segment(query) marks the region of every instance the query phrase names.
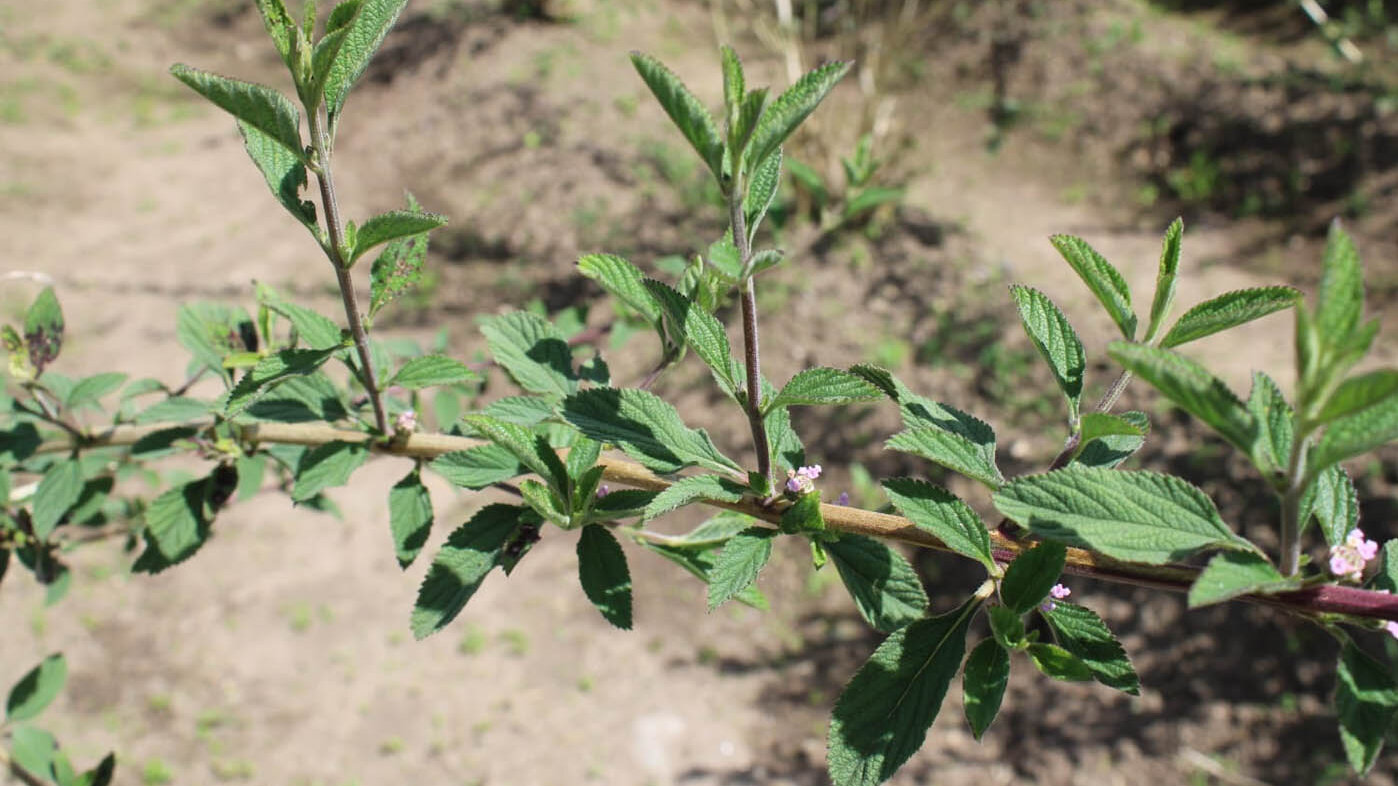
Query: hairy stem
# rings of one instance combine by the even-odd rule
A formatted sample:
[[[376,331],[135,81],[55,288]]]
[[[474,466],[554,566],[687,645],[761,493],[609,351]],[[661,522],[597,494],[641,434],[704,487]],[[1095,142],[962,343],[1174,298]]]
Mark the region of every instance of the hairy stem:
[[[1132,371],[1123,371],[1113,382],[1099,402],[1096,409],[1100,413],[1109,413],[1116,403],[1133,377]]]
[[[351,335],[360,361],[359,379],[368,396],[374,412],[376,427],[382,433],[388,433],[388,424],[381,393],[378,386],[370,356],[367,336],[360,313],[355,288],[350,274],[349,261],[344,258],[344,229],[339,212],[330,164],[329,145],[321,109],[309,113],[308,122],[316,157],[316,172],[327,226],[328,244],[325,250],[335,270]]]
[[[289,424],[255,423],[237,426],[237,436],[245,445],[278,444],[317,446],[339,441],[365,445],[374,453],[429,460],[450,452],[470,449],[489,443],[474,438],[417,432],[400,441],[383,442],[364,432],[338,428],[322,423]],[[1320,585],[1273,595],[1244,595],[1237,600],[1272,606],[1305,615],[1338,614],[1370,619],[1398,621],[1398,595],[1340,585]],[[1150,566],[1117,561],[1083,549],[1068,548],[1065,572],[1112,582],[1185,593],[1201,569],[1182,565]],[[828,526],[835,531],[864,535],[942,551],[952,551],[941,541],[906,518],[844,506],[821,504],[821,513]],[[604,458],[597,463],[604,468],[604,479],[630,487],[663,492],[671,483],[639,465],[622,459]],[[154,432],[172,427],[169,423],[146,426],[116,426],[87,436],[86,446],[129,446]],[[706,505],[733,510],[775,524],[780,523],[781,512],[752,499],[736,503],[704,501]],[[1021,543],[992,530],[990,534],[995,560],[1006,564],[1035,543]],[[73,450],[74,440],[62,437],[42,443],[35,452],[47,453]],[[211,421],[186,425],[213,425]]]
[[[1286,489],[1282,498],[1282,505],[1280,571],[1285,576],[1294,576],[1299,568],[1301,552],[1301,528],[1307,512],[1301,510],[1301,502],[1307,482],[1306,473],[1306,459],[1309,443],[1309,430],[1300,428],[1298,424],[1292,447],[1286,478]]]
[[[761,412],[761,385],[759,340],[754,279],[750,275],[743,281],[740,299],[744,338],[744,357],[746,369],[746,410],[757,456],[758,472],[771,488],[770,449]],[[743,205],[742,189],[736,185],[729,199],[733,239],[739,255],[740,269],[745,271],[751,256],[751,250],[747,235]]]

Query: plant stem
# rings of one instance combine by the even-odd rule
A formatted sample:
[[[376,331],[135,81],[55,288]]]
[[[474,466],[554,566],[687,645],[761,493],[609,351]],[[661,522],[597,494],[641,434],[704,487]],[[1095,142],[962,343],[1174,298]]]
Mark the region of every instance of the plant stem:
[[[761,412],[761,382],[759,340],[754,279],[748,275],[742,283],[743,288],[740,297],[744,338],[744,346],[746,373],[746,410],[757,456],[758,472],[770,489],[772,483],[770,461],[770,449]],[[751,250],[746,231],[741,183],[736,183],[733,192],[729,197],[730,217],[734,242],[738,252],[741,270],[745,271],[751,256]]]
[[[388,434],[388,422],[370,356],[367,337],[357,302],[357,298],[349,267],[349,260],[344,258],[344,234],[330,165],[329,146],[321,109],[308,113],[309,129],[315,151],[317,167],[315,171],[320,189],[327,228],[328,242],[325,250],[335,270],[351,335],[360,360],[360,379],[373,408],[376,426],[380,433]]]
[[[1097,413],[1109,413],[1133,377],[1132,371],[1124,371],[1113,382],[1097,405]]]
[[[1301,499],[1307,484],[1306,471],[1306,459],[1309,443],[1309,429],[1302,428],[1299,423],[1294,437],[1286,479],[1286,490],[1282,498],[1282,506],[1280,571],[1285,576],[1294,576],[1299,568],[1301,552],[1301,527],[1305,520],[1305,512],[1301,511]]]

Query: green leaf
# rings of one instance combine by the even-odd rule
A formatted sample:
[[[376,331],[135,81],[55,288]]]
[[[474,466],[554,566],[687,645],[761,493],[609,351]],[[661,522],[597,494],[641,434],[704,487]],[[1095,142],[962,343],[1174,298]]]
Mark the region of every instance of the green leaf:
[[[1024,329],[1052,371],[1069,404],[1070,420],[1075,422],[1078,418],[1085,365],[1085,353],[1080,339],[1060,309],[1043,293],[1034,289],[1013,284],[1011,292],[1017,304]]]
[[[1300,298],[1300,293],[1291,287],[1281,286],[1271,286],[1232,291],[1198,304],[1185,312],[1160,342],[1160,348],[1172,348],[1232,328],[1296,305]]]
[[[1327,545],[1333,547],[1345,542],[1348,533],[1356,527],[1359,519],[1359,504],[1357,492],[1349,475],[1340,465],[1336,464],[1319,473],[1312,487],[1312,503],[1310,509],[1318,521]]]
[[[771,451],[772,465],[779,471],[795,469],[805,464],[805,452],[798,436],[792,428],[789,410],[780,408],[769,408],[764,418],[764,427]]]
[[[1066,235],[1054,235],[1049,240],[1102,304],[1127,341],[1134,340],[1137,324],[1137,318],[1132,309],[1129,289],[1121,273],[1085,241],[1077,237]]]
[[[828,738],[828,767],[835,786],[875,786],[889,779],[921,746],[940,708],[948,688],[962,662],[968,625],[979,602],[973,599],[956,610],[940,616],[915,622],[889,635],[846,686],[834,708]]]
[[[1317,419],[1322,422],[1328,422],[1363,410],[1376,405],[1383,404],[1386,400],[1398,397],[1398,371],[1384,369],[1363,374],[1345,380],[1335,390],[1327,400]]]
[[[227,78],[181,64],[175,64],[170,69],[171,74],[214,104],[231,114],[240,121],[283,147],[303,162],[304,152],[299,130],[300,116],[294,104],[284,96],[269,87]]]
[[[1030,643],[1025,651],[1037,668],[1046,675],[1055,679],[1067,681],[1089,681],[1093,679],[1093,672],[1080,660],[1064,648],[1057,645],[1044,643]]]
[[[735,503],[741,501],[746,490],[742,485],[723,477],[712,475],[702,475],[682,478],[659,493],[655,497],[646,508],[643,518],[649,520],[689,504],[697,500],[716,500]]]
[[[404,210],[397,210],[374,216],[369,219],[358,229],[352,255],[349,263],[352,264],[368,251],[381,244],[396,240],[409,238],[423,234],[446,224],[448,220],[445,216],[418,211]]]
[[[561,397],[575,392],[579,385],[573,366],[572,352],[565,339],[552,324],[541,317],[527,312],[517,311],[481,320],[481,330],[486,338],[491,355],[520,387],[530,392]]]
[[[1398,593],[1398,538],[1387,540],[1383,546],[1380,557],[1380,566],[1370,583],[1372,588],[1378,590],[1385,590],[1391,593]]]
[[[1328,347],[1342,346],[1359,324],[1364,301],[1363,273],[1358,255],[1352,241],[1337,220],[1331,224],[1323,260],[1323,271],[1317,294],[1314,315],[1314,324],[1319,333],[1322,344]]]
[[[1145,437],[1144,430],[1135,422],[1125,417],[1098,412],[1091,412],[1082,416],[1079,423],[1079,438],[1081,446],[1085,446],[1094,440],[1116,436]]]
[[[1386,667],[1366,654],[1350,641],[1345,643],[1339,659],[1334,703],[1339,722],[1341,740],[1351,767],[1362,776],[1369,772],[1381,751],[1385,736],[1398,714],[1398,687],[1392,674]]]
[[[51,772],[55,756],[59,755],[57,740],[48,732],[28,725],[22,725],[15,728],[11,735],[11,757],[13,764],[25,771],[47,777]]]
[[[351,18],[343,24],[346,34],[325,78],[324,96],[327,109],[333,120],[339,116],[348,93],[362,74],[396,20],[407,0],[362,0]]]
[[[282,0],[254,0],[263,20],[266,30],[289,67],[294,67],[294,62],[290,57],[291,52],[290,29],[294,28],[294,23],[288,13]]]
[[[1252,388],[1247,403],[1248,410],[1252,415],[1259,432],[1253,461],[1264,474],[1284,472],[1288,467],[1292,448],[1294,425],[1293,413],[1276,383],[1272,378],[1261,372],[1254,372]]]
[[[83,774],[81,778],[76,781],[75,786],[109,786],[114,775],[116,760],[114,753],[108,753],[95,768]]]
[[[758,121],[743,156],[741,169],[746,173],[756,173],[767,160],[814,110],[834,86],[850,69],[851,63],[833,60],[802,76],[767,107]]]
[[[333,441],[313,448],[302,455],[295,472],[295,479],[291,494],[292,499],[297,502],[304,502],[327,489],[345,485],[354,471],[364,464],[368,457],[368,450],[364,445],[338,441]]]
[[[34,535],[41,541],[46,541],[64,516],[78,501],[83,491],[84,481],[81,465],[76,459],[68,459],[53,464],[45,473],[34,494],[32,511]]]
[[[63,314],[58,300],[52,287],[45,287],[26,311],[23,335],[24,343],[27,348],[30,362],[34,367],[36,374],[42,372],[45,366],[58,357],[62,345],[65,325]]]
[[[564,460],[568,477],[576,483],[582,480],[586,474],[594,468],[601,453],[601,444],[595,441],[580,437],[575,444],[570,448]]]
[[[662,474],[672,474],[685,467],[697,465],[718,471],[742,471],[739,466],[719,452],[705,431],[686,427],[675,407],[643,389],[607,389],[584,390],[565,400],[562,411],[565,418],[587,436],[598,441],[615,444],[630,456],[650,469]]]
[[[688,535],[674,538],[662,542],[649,538],[640,542],[642,546],[680,566],[705,583],[709,583],[719,549],[734,535],[751,526],[753,520],[749,517],[731,512],[725,512],[705,522]],[[733,599],[760,610],[765,610],[769,607],[766,598],[752,583],[734,595]],[[619,491],[609,495],[601,501],[605,503],[617,496],[629,492]]]
[[[581,583],[586,595],[607,621],[619,629],[630,630],[632,626],[632,584],[625,554],[616,538],[603,526],[592,524],[583,528],[577,547]]]
[[[604,289],[640,314],[648,322],[654,324],[659,322],[660,310],[653,296],[644,285],[645,277],[633,264],[621,257],[608,254],[588,254],[578,260],[578,269],[583,275],[595,281]]]
[[[459,361],[442,355],[429,355],[408,360],[385,387],[397,386],[411,390],[418,390],[428,387],[439,386],[472,381],[478,378],[476,374]]]
[[[566,489],[568,484],[568,474],[557,455],[544,437],[524,427],[482,415],[473,415],[463,418],[464,422],[496,444],[505,448],[524,466],[557,489]]]
[[[735,125],[746,93],[746,85],[742,64],[737,54],[729,45],[720,46],[721,64],[724,80],[724,99],[729,125]],[[737,151],[738,145],[730,145]],[[730,136],[735,129],[730,128]]]
[[[1082,661],[1092,672],[1095,679],[1105,686],[1134,695],[1139,695],[1140,681],[1122,646],[1098,615],[1086,607],[1060,600],[1049,609],[1040,608],[1039,613],[1048,623],[1058,644]]]
[[[749,244],[755,239],[757,231],[775,198],[780,181],[782,158],[782,154],[779,148],[775,154],[768,157],[757,170],[753,172],[744,201],[745,221]]]
[[[75,409],[85,406],[99,403],[100,399],[117,390],[127,380],[127,374],[119,372],[107,372],[86,377],[78,381],[66,397],[65,406],[71,409]]]
[[[999,478],[999,473],[995,466],[995,433],[988,424],[973,416],[955,408],[912,393],[905,385],[884,369],[865,364],[858,364],[850,368],[850,372],[859,376],[877,387],[899,405],[904,425],[910,429],[933,428],[964,438],[951,445],[952,452],[968,452],[970,455],[966,463],[978,467],[978,471]]]
[[[370,320],[384,307],[404,293],[416,286],[421,279],[429,243],[429,234],[423,234],[391,240],[371,265],[371,299],[369,313]],[[407,193],[408,210],[414,213],[421,213],[421,208],[412,194]]]
[[[673,327],[683,340],[711,370],[716,380],[730,396],[735,396],[740,384],[730,344],[724,327],[713,315],[662,282],[648,279],[643,282],[647,289],[664,311]]]
[[[315,203],[301,199],[301,193],[308,186],[307,171],[299,152],[292,151],[275,138],[240,119],[237,124],[247,153],[262,174],[275,198],[292,216],[319,237],[319,231]]]
[[[1142,378],[1175,404],[1211,427],[1225,439],[1248,455],[1255,455],[1254,446],[1258,436],[1258,427],[1252,414],[1224,383],[1193,360],[1167,350],[1123,342],[1114,342],[1108,346],[1109,354],[1127,370]]]
[[[804,370],[794,375],[774,398],[765,405],[764,411],[770,411],[774,408],[801,405],[837,405],[878,399],[882,394],[879,390],[860,376],[839,369],[824,367],[817,367]]]
[[[640,52],[632,52],[631,60],[636,70],[668,115],[718,180],[722,181],[724,175],[722,163],[724,146],[715,122],[703,105],[688,89],[678,77],[656,59]]]
[[[1247,594],[1269,594],[1294,590],[1301,586],[1301,579],[1284,577],[1263,555],[1247,552],[1230,552],[1215,555],[1191,586],[1188,595],[1188,607],[1195,608],[1232,599]]]
[[[310,350],[306,349],[287,349],[266,357],[241,378],[228,395],[223,414],[227,418],[234,418],[279,383],[290,378],[312,374],[334,355],[335,349]]]
[[[799,495],[795,501],[783,511],[779,523],[779,530],[788,534],[808,534],[826,531],[827,527],[820,509],[821,502],[819,490]]]
[[[1144,413],[1137,411],[1128,411],[1119,416],[1106,416],[1114,420],[1118,418],[1140,430],[1140,436],[1125,434],[1104,434],[1091,439],[1081,440],[1081,446],[1073,459],[1074,463],[1089,467],[1098,467],[1108,469],[1116,467],[1128,458],[1143,445],[1150,426],[1148,417]],[[1099,420],[1093,416],[1100,413],[1091,413],[1082,419],[1081,429],[1095,428],[1097,424],[1110,424],[1111,420]]]
[[[1176,218],[1169,226],[1165,233],[1148,328],[1145,340],[1148,344],[1154,339],[1172,307],[1175,297],[1183,227],[1182,218]]]
[[[987,615],[992,634],[999,645],[1006,650],[1021,650],[1030,642],[1026,637],[1025,625],[1022,615],[1004,606],[997,605],[989,607]]]
[[[1066,548],[1060,543],[1045,541],[1020,554],[1007,568],[1000,587],[1000,596],[1005,605],[1017,614],[1024,614],[1039,606],[1049,594],[1050,590],[1057,582],[1066,561]]]
[[[901,554],[880,540],[854,534],[842,534],[839,539],[824,543],[825,549],[834,563],[860,614],[876,629],[883,632],[891,632],[922,618],[928,609],[928,599],[917,572]]]
[[[842,213],[844,221],[851,221],[885,204],[894,204],[900,202],[907,192],[901,188],[875,187],[868,187],[857,190],[844,207]]]
[[[1005,481],[994,461],[988,461],[981,446],[958,434],[938,428],[911,428],[895,435],[884,443],[888,448],[918,455],[982,483],[993,489],[1001,486]]]
[[[463,450],[446,453],[429,463],[428,467],[454,485],[471,489],[481,489],[499,482],[506,481],[530,471],[514,454],[504,447],[493,443]]]
[[[338,348],[344,345],[342,329],[334,321],[310,308],[284,300],[273,288],[259,284],[257,293],[259,302],[267,308],[285,318],[292,324],[300,340],[304,342],[308,348],[315,350]]]
[[[468,521],[452,533],[435,557],[421,586],[411,616],[410,626],[415,638],[421,639],[442,629],[455,618],[474,594],[490,571],[500,564],[504,549],[532,513],[520,506],[493,504],[481,509]]]
[[[976,514],[963,502],[946,490],[927,482],[910,478],[892,478],[884,481],[883,486],[894,506],[919,528],[933,534],[952,550],[979,562],[990,571],[996,570],[987,529]]]
[[[390,528],[400,568],[405,568],[413,562],[426,542],[434,522],[434,515],[429,491],[422,482],[419,471],[415,469],[390,489],[388,497]]]
[[[1311,455],[1310,464],[1313,472],[1333,464],[1366,453],[1388,443],[1398,437],[1398,396],[1390,396],[1372,406],[1330,422]]]
[[[1010,662],[1009,653],[990,637],[982,641],[974,648],[965,663],[963,673],[963,705],[966,718],[975,739],[979,740],[992,723],[999,710],[1010,675]]]
[[[142,533],[147,547],[131,568],[136,572],[158,573],[189,558],[200,549],[209,536],[210,513],[207,501],[209,483],[207,478],[180,485],[167,491],[150,503],[145,512],[145,527]]]
[[[708,609],[713,610],[752,584],[771,556],[774,539],[779,531],[764,527],[752,527],[731,537],[718,555],[709,576]]]
[[[1070,465],[1058,471],[1016,478],[993,495],[994,506],[1003,514],[1042,537],[1096,551],[1121,560],[1151,564],[1176,561],[1208,548],[1256,551],[1256,547],[1227,529],[1212,501],[1200,490],[1177,477],[1142,471],[1116,471]]]
[[[67,665],[64,656],[60,653],[48,656],[19,680],[10,690],[6,702],[6,722],[14,722],[28,720],[36,717],[43,712],[62,690],[67,678]]]
[[[254,332],[252,320],[243,309],[229,307],[217,304],[196,302],[181,305],[177,312],[176,336],[179,343],[193,355],[196,362],[224,379],[229,377],[222,364],[224,357],[232,352],[252,349],[241,336]]]

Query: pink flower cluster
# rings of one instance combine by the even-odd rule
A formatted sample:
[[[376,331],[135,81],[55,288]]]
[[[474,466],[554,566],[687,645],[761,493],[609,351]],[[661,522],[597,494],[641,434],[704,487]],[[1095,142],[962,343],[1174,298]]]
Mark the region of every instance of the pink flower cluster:
[[[1337,577],[1357,581],[1361,580],[1365,564],[1376,557],[1379,547],[1377,542],[1366,539],[1362,530],[1356,528],[1349,532],[1344,543],[1332,547],[1330,551],[1329,566],[1331,573]]]
[[[785,485],[786,491],[797,494],[807,494],[815,490],[814,481],[820,476],[822,469],[819,464],[810,466],[804,466],[797,469],[788,471],[788,478]]]
[[[1050,591],[1050,595],[1053,600],[1047,600],[1042,604],[1042,608],[1046,611],[1053,611],[1058,605],[1053,601],[1065,599],[1071,595],[1071,590],[1062,584],[1055,584]]]

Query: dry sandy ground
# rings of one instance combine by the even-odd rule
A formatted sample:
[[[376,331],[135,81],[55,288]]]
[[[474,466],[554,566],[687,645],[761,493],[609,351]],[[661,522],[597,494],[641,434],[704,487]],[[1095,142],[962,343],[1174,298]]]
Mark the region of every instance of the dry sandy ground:
[[[420,644],[407,633],[406,618],[427,560],[400,573],[388,539],[385,491],[407,464],[384,459],[332,494],[345,520],[297,510],[276,493],[231,508],[218,520],[216,538],[191,562],[158,577],[127,575],[130,558],[113,547],[84,550],[72,597],[45,610],[40,590],[15,573],[0,592],[0,683],[6,684],[49,651],[67,653],[71,683],[46,720],[81,764],[118,750],[118,783],[199,784],[242,781],[263,784],[822,784],[824,720],[840,684],[874,645],[827,574],[811,579],[796,552],[783,553],[762,581],[776,608],[764,616],[736,606],[706,616],[698,584],[636,554],[637,631],[610,630],[577,589],[571,536],[548,537],[508,582],[493,577],[452,628]],[[71,336],[59,370],[72,375],[110,369],[179,380],[185,362],[173,339],[175,306],[186,299],[248,300],[254,278],[298,291],[326,312],[334,308],[324,262],[271,201],[225,116],[204,107],[164,73],[177,60],[251,78],[276,81],[276,64],[247,15],[219,28],[192,3],[109,0],[0,7],[0,268],[54,277]],[[621,53],[634,46],[662,53],[707,99],[716,99],[708,17],[697,7],[598,2],[584,24],[551,26],[488,20],[453,54],[354,97],[339,151],[342,200],[351,216],[391,206],[408,186],[428,205],[507,243],[523,258],[480,262],[481,273],[451,270],[441,291],[456,347],[477,346],[465,309],[502,309],[488,285],[513,276],[520,291],[561,277],[587,237],[564,217],[601,195],[617,215],[635,214],[638,198],[607,173],[638,138],[665,135],[658,110],[623,108],[640,91]],[[1141,655],[1147,690],[1139,700],[1017,676],[1001,721],[979,745],[967,734],[954,690],[925,747],[896,784],[1079,784],[1303,782],[1339,756],[1324,706],[1324,673],[1289,674],[1281,643],[1324,653],[1323,642],[1256,611],[1184,615],[1179,602],[1083,585],[1083,600],[1126,626],[1128,650]],[[908,202],[955,227],[972,264],[1045,289],[1072,315],[1092,313],[1044,239],[1051,232],[1081,232],[1124,268],[1137,291],[1150,291],[1159,235],[1126,227],[1091,205],[1065,203],[1054,166],[982,155],[979,120],[949,105],[924,115],[932,128],[918,154],[937,167],[912,183]],[[806,345],[778,344],[768,368],[779,379],[818,354],[824,362],[854,362],[867,347],[858,332],[903,328],[904,312],[870,307],[883,323],[821,327]],[[1225,264],[1240,236],[1221,226],[1188,233],[1187,264],[1206,273],[1185,279],[1179,302],[1259,282]],[[1198,357],[1224,362],[1245,344],[1250,365],[1226,364],[1226,377],[1241,389],[1251,368],[1285,361],[1287,323],[1273,319],[1199,348]],[[830,323],[830,293],[850,295],[847,270],[821,269],[789,299],[776,324]],[[485,499],[434,485],[439,527],[425,554]],[[1224,624],[1277,652],[1222,676],[1207,661],[1246,642],[1212,633]],[[12,312],[33,294],[27,283],[7,282],[0,299]],[[1099,357],[1107,322],[1087,317],[1081,326]],[[1024,434],[1027,452],[1052,450],[1054,438]],[[933,559],[924,569],[955,576],[953,562]],[[1369,782],[1393,784],[1392,759]],[[543,146],[518,144],[529,130],[543,130]],[[776,78],[776,59],[752,67]]]

